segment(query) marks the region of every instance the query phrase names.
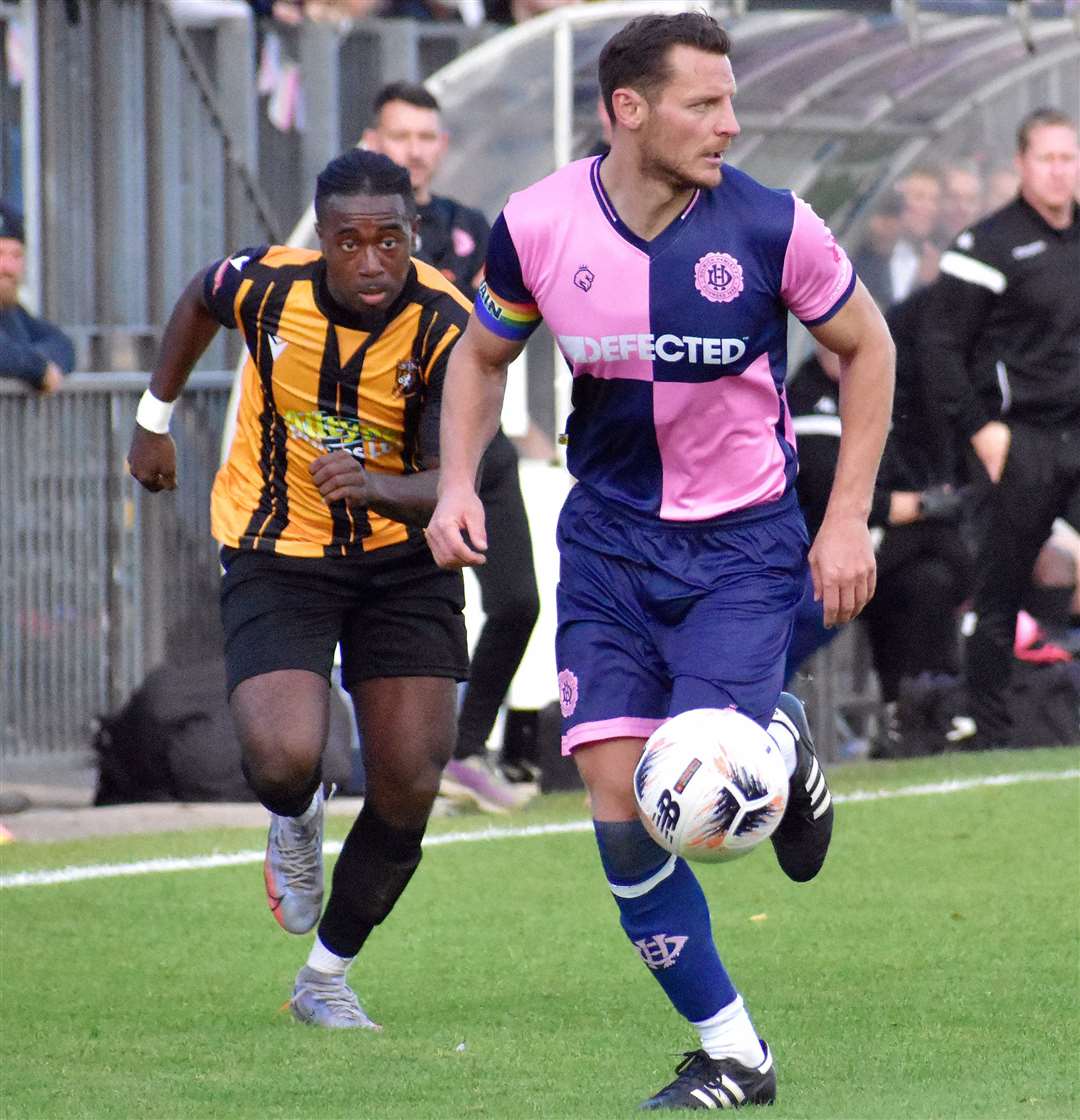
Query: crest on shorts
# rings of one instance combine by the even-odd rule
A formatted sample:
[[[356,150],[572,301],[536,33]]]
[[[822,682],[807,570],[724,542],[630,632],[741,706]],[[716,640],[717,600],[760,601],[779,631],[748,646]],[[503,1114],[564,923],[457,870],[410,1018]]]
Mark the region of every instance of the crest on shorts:
[[[393,393],[395,398],[408,397],[415,393],[419,387],[421,370],[419,364],[414,360],[411,359],[397,363]]]
[[[700,258],[695,266],[695,285],[699,293],[710,302],[727,303],[732,301],[742,293],[744,287],[742,267],[734,257],[727,253],[708,253]]]
[[[565,718],[569,718],[575,711],[578,699],[578,681],[576,675],[568,669],[562,669],[558,675],[558,683],[561,714]]]

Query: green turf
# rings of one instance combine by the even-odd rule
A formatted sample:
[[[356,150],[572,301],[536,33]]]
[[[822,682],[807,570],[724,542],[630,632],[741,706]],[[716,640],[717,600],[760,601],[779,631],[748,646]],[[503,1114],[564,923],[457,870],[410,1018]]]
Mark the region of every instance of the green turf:
[[[282,934],[265,911],[258,865],[0,890],[2,1032],[0,1041],[0,1117],[15,1118],[340,1118],[624,1117],[669,1078],[680,1049],[694,1042],[623,938],[587,832],[431,847],[416,879],[352,972],[355,984],[384,1034],[319,1032],[278,1013],[310,940]],[[771,1118],[1074,1118],[1079,1110],[1080,783],[1074,778],[840,805],[833,853],[819,881],[799,887],[783,878],[767,849],[739,863],[701,869],[720,949],[777,1059],[780,1098]],[[260,848],[261,833],[234,831],[7,847],[0,858],[1,872]],[[1076,769],[1080,751],[1073,749],[959,756],[837,768],[833,785],[840,793],[1001,774]],[[581,795],[545,798],[510,824],[586,819]],[[473,816],[434,822],[433,834],[488,826],[492,819]],[[339,839],[347,822],[331,822]]]

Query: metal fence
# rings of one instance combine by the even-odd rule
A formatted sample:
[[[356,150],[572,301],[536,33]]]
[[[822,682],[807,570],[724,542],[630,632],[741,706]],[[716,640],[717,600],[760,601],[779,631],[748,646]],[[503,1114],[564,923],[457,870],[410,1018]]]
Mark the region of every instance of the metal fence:
[[[0,51],[0,190],[9,200],[22,201],[27,227],[27,290],[30,303],[76,339],[80,369],[142,370],[150,361],[154,342],[176,297],[197,269],[238,247],[283,241],[313,195],[315,176],[328,160],[359,138],[380,84],[391,79],[421,80],[496,28],[381,19],[277,28],[281,59],[296,67],[305,111],[290,127],[274,128],[267,120],[268,93],[258,93],[257,70],[262,33],[253,18],[215,18],[196,23],[180,23],[165,0],[86,0],[74,7],[55,0],[0,1],[0,36],[13,24],[26,62],[17,87]],[[237,357],[235,340],[222,335],[212,345],[200,368],[224,368]]]
[[[125,462],[137,400],[147,382],[144,374],[88,374],[71,376],[56,397],[42,398],[0,382],[0,740],[5,759],[84,752],[89,744],[92,717],[117,707],[157,663],[182,644],[212,639],[217,627],[218,559],[210,536],[208,494],[214,474],[231,373],[194,374],[173,419],[173,434],[178,448],[180,487],[175,493],[149,495],[128,477]]]
[[[44,399],[0,380],[0,743],[5,761],[86,754],[94,717],[119,707],[158,663],[190,657],[191,648],[208,648],[220,640],[217,555],[210,534],[208,497],[219,456],[219,445],[232,374],[194,373],[173,418],[172,433],[177,444],[180,485],[176,492],[150,495],[129,478],[125,463],[137,399],[146,383],[146,374],[86,374],[69,377],[59,395]],[[865,650],[854,627],[812,661],[800,680],[824,759],[835,757],[843,731],[837,716],[851,718],[856,725],[877,706]]]

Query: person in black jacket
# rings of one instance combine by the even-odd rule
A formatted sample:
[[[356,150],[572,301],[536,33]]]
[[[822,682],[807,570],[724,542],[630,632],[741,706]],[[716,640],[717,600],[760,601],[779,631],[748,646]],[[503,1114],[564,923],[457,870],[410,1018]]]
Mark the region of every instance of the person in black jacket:
[[[968,705],[977,729],[973,746],[1008,746],[1013,740],[1008,701],[1016,618],[1037,555],[1058,516],[1080,528],[1080,221],[1076,196],[1080,185],[1080,149],[1075,122],[1055,109],[1039,109],[1028,115],[1019,127],[1016,163],[1020,178],[1019,196],[959,235],[941,259],[941,277],[927,315],[924,345],[935,361],[938,401],[973,451],[981,488],[979,521],[982,531],[977,554],[974,593],[975,627],[966,645],[964,671]]]
[[[456,751],[444,774],[442,792],[471,800],[486,811],[498,812],[517,807],[528,797],[523,786],[507,782],[502,772],[488,762],[486,743],[522,658],[540,610],[528,522],[518,476],[518,453],[501,427],[489,446],[482,463],[480,489],[489,528],[488,562],[475,570],[486,620],[472,651],[469,682],[461,704]],[[436,267],[472,299],[482,277],[490,227],[482,213],[451,198],[433,194],[430,186],[447,149],[448,137],[441,125],[438,101],[425,87],[397,81],[384,87],[375,98],[375,124],[364,133],[364,145],[390,157],[409,170],[421,222],[415,255]]]
[[[448,148],[448,136],[442,127],[438,101],[424,86],[405,82],[393,82],[383,87],[376,96],[374,104],[374,124],[363,133],[364,146],[388,156],[409,171],[420,219],[420,230],[416,255],[435,266],[470,298],[474,297],[481,278],[489,234],[489,225],[483,213],[446,196],[434,195],[431,185]]]
[[[901,682],[924,672],[957,672],[957,609],[968,587],[969,563],[958,529],[962,498],[953,480],[952,461],[927,408],[922,389],[925,372],[918,359],[919,324],[928,289],[919,289],[885,316],[897,348],[897,373],[892,427],[875,486],[868,524],[876,530],[877,590],[862,614],[884,703],[894,705],[899,698]],[[820,348],[797,369],[786,389],[798,445],[800,468],[795,485],[810,534],[815,533],[823,517],[836,467],[840,430],[837,358]],[[787,660],[786,678],[789,682],[802,663],[837,633],[824,628],[821,607],[808,587],[801,603]]]
[[[0,202],[0,376],[17,379],[46,396],[60,387],[64,375],[71,371],[75,363],[75,352],[71,341],[58,327],[44,319],[33,316],[19,304],[18,293],[24,272],[24,229],[21,217],[13,208]]]

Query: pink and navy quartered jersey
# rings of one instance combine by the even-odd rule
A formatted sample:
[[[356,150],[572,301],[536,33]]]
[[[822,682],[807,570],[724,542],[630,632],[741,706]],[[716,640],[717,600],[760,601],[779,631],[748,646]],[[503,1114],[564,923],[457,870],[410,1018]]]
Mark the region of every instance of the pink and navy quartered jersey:
[[[502,338],[523,341],[544,318],[575,376],[568,427],[568,470],[597,496],[650,518],[673,522],[700,522],[779,500],[791,489],[796,471],[795,440],[784,395],[788,309],[809,327],[827,321],[844,305],[856,285],[852,265],[820,218],[793,193],[769,189],[731,167],[717,188],[698,191],[678,218],[649,243],[622,224],[599,179],[600,157],[574,162],[510,198],[493,229],[475,311],[483,324]]]

